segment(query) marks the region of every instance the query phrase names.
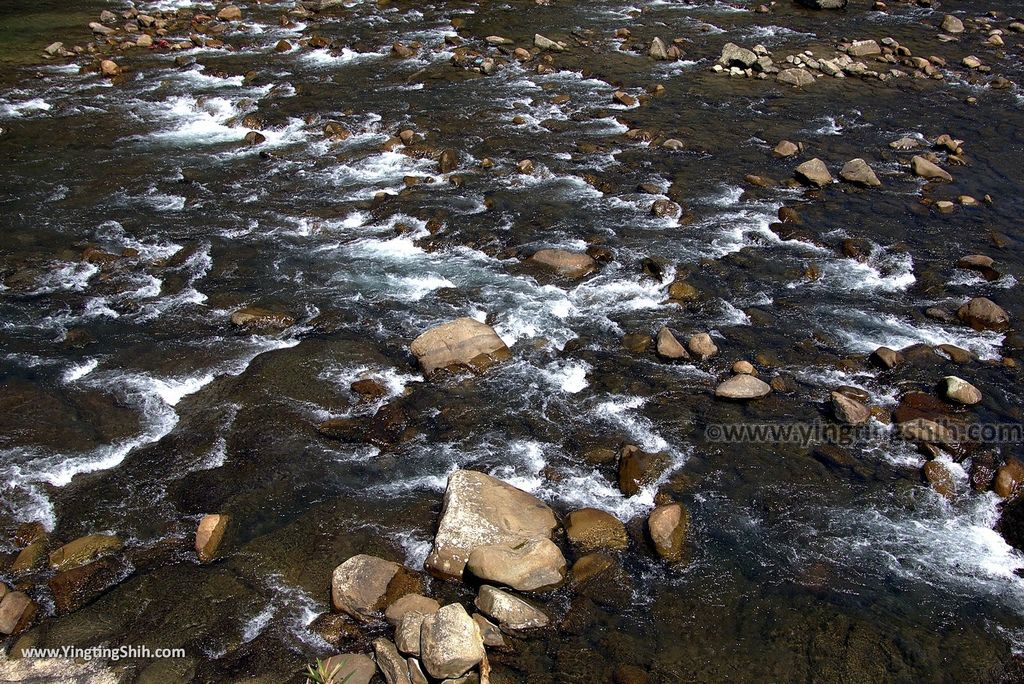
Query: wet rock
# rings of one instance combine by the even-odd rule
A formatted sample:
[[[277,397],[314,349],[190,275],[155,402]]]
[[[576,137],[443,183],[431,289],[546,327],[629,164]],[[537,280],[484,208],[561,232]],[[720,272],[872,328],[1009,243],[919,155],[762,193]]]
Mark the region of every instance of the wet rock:
[[[719,350],[708,333],[699,333],[692,336],[688,341],[687,346],[691,354],[697,359],[703,361],[715,356]]]
[[[53,595],[55,608],[60,613],[67,613],[78,609],[91,601],[122,579],[125,569],[122,562],[112,557],[106,557],[88,564],[58,573],[47,582]]]
[[[669,58],[667,47],[660,37],[657,37],[652,40],[649,51],[649,55],[654,59],[659,60],[668,60]]]
[[[461,579],[466,564],[472,551],[479,546],[495,544],[514,546],[536,539],[550,539],[558,524],[553,511],[536,497],[488,475],[474,471],[458,470],[449,477],[440,520],[432,551],[424,564],[431,573],[446,578]]]
[[[51,569],[59,571],[66,571],[89,563],[103,556],[119,551],[124,546],[122,541],[117,535],[103,534],[95,534],[79,538],[57,549],[49,555],[49,565]]]
[[[824,162],[818,158],[814,158],[801,164],[796,168],[794,173],[797,179],[806,184],[815,187],[824,187],[832,183],[833,179]]]
[[[669,360],[688,359],[689,355],[686,350],[667,327],[663,327],[659,332],[656,338],[656,351],[659,356],[664,359]]]
[[[839,9],[845,8],[848,4],[848,0],[798,0],[799,4],[803,5],[812,9],[824,10]]]
[[[385,607],[405,593],[414,593],[422,587],[415,575],[396,563],[365,554],[360,554],[350,558],[336,568],[332,574],[331,587],[332,604],[334,609],[345,613],[360,621],[367,622],[377,618]]]
[[[218,514],[208,514],[203,517],[197,528],[195,540],[195,548],[200,562],[205,563],[211,561],[215,556],[224,536],[230,519],[228,515]]]
[[[465,568],[478,578],[513,588],[520,591],[535,591],[559,585],[564,579],[567,567],[566,561],[560,549],[548,538],[537,538],[513,546],[496,544],[488,544],[474,548],[470,554]]]
[[[953,177],[947,172],[934,163],[921,156],[914,156],[911,161],[911,168],[914,174],[927,180],[943,180],[949,182],[953,182]]]
[[[1011,499],[1017,497],[1024,482],[1024,463],[1015,458],[1010,458],[1007,462],[996,471],[995,479],[993,483],[993,490],[997,495],[1006,499]]]
[[[800,148],[797,144],[787,140],[781,140],[773,150],[774,154],[782,158],[786,158],[794,156],[800,152]]]
[[[351,391],[360,397],[360,401],[369,402],[376,401],[388,395],[388,390],[379,382],[370,378],[364,378],[354,381],[350,386]]]
[[[700,293],[698,289],[691,284],[681,279],[676,279],[669,287],[668,293],[669,299],[675,302],[689,302],[696,301],[699,297]]]
[[[880,366],[889,369],[894,367],[903,361],[902,355],[898,352],[887,347],[880,347],[871,354],[871,360]]]
[[[438,163],[440,173],[445,174],[449,173],[457,169],[459,165],[459,155],[458,151],[452,148],[446,148],[441,152]]]
[[[116,30],[97,22],[91,22],[88,26],[93,33],[98,36],[109,36],[115,34]]]
[[[573,280],[582,278],[596,270],[597,266],[595,260],[586,254],[557,249],[542,249],[531,256],[529,261],[562,276]]]
[[[959,34],[965,32],[965,27],[962,20],[952,15],[945,15],[941,24],[941,28],[945,33],[954,34]]]
[[[534,172],[535,166],[533,161],[529,159],[520,160],[516,165],[517,172],[524,174],[530,174]]]
[[[498,626],[494,624],[478,613],[474,613],[472,618],[480,630],[484,645],[490,648],[505,648],[506,644],[505,640]]]
[[[921,471],[924,478],[935,491],[946,499],[952,499],[955,495],[956,490],[954,478],[948,468],[941,462],[933,460],[926,463]]]
[[[232,313],[230,319],[232,324],[237,327],[249,330],[284,330],[295,324],[295,319],[289,315],[258,307],[244,307]]]
[[[648,335],[640,333],[626,334],[622,341],[623,347],[632,353],[640,355],[647,353],[652,343],[652,338]]]
[[[777,78],[778,82],[797,87],[803,87],[813,84],[816,80],[812,73],[806,69],[802,68],[789,68],[779,72]]]
[[[424,619],[421,629],[421,661],[428,674],[433,678],[440,679],[460,677],[480,663],[485,657],[484,645],[479,628],[462,606],[458,604],[448,604]]]
[[[550,621],[546,614],[526,601],[513,595],[490,586],[481,586],[475,602],[476,607],[483,613],[498,622],[502,629],[513,631],[521,631],[546,627]]]
[[[951,344],[940,344],[935,349],[947,355],[953,362],[961,365],[969,363],[977,359],[975,355],[970,351]]]
[[[651,215],[660,218],[678,218],[681,214],[681,207],[676,203],[666,199],[660,199],[653,202],[650,211]]]
[[[831,393],[832,410],[837,419],[846,424],[855,426],[867,424],[871,417],[871,412],[869,407],[863,403],[851,398],[840,392],[836,391]]]
[[[216,16],[220,21],[239,21],[242,17],[242,13],[240,8],[234,5],[228,5],[219,10]]]
[[[108,59],[100,61],[100,73],[104,76],[112,78],[120,74],[121,70],[120,66],[115,61]]]
[[[718,385],[714,392],[717,397],[733,400],[749,400],[761,398],[768,395],[772,390],[768,384],[750,375],[735,375]]]
[[[385,611],[385,618],[392,627],[397,627],[405,615],[409,613],[416,613],[424,615],[431,614],[440,608],[440,604],[435,599],[427,597],[421,594],[410,593],[400,597],[389,605]]]
[[[257,131],[248,131],[242,140],[248,145],[259,145],[266,142],[266,137]]]
[[[425,375],[429,376],[440,370],[454,370],[468,368],[476,372],[481,372],[498,362],[509,359],[511,354],[508,348],[490,326],[468,317],[458,319],[433,328],[420,335],[410,345],[410,350],[418,361]]]
[[[956,267],[961,269],[970,270],[980,273],[985,279],[991,281],[998,280],[1001,274],[994,269],[994,259],[985,255],[976,254],[964,256],[956,262]]]
[[[671,562],[677,562],[682,559],[685,542],[689,524],[689,517],[685,508],[679,502],[658,506],[650,513],[647,523],[648,534],[657,553],[662,559]]]
[[[852,42],[846,51],[849,56],[858,58],[881,54],[882,50],[878,43],[874,40],[861,40]]]
[[[944,396],[949,400],[959,404],[968,405],[973,405],[979,403],[982,399],[982,394],[975,386],[960,378],[955,376],[948,376],[943,379]]]
[[[564,44],[550,39],[540,34],[535,34],[534,39],[534,46],[542,50],[548,50],[557,52],[561,52],[565,50],[565,46]]]
[[[878,187],[882,184],[872,169],[863,159],[858,158],[849,161],[843,167],[840,172],[840,177],[848,182],[866,187]]]
[[[373,646],[376,663],[388,684],[411,684],[407,662],[399,653],[394,643],[385,638],[378,638],[373,642]]]
[[[591,508],[586,508],[569,513],[566,525],[566,535],[572,547],[582,553],[587,553],[599,550],[620,550],[628,547],[628,538],[625,527],[616,517],[602,510]]]
[[[658,481],[670,463],[668,455],[664,453],[648,453],[633,445],[625,445],[619,455],[618,476],[619,490],[626,496],[635,496],[641,489]]]
[[[730,42],[723,47],[718,63],[725,67],[736,66],[743,68],[750,68],[757,60],[757,55],[752,51]]]
[[[957,317],[964,323],[970,326],[977,331],[990,330],[1002,331],[1009,327],[1010,316],[1005,310],[987,298],[979,297],[972,299],[957,310]]]
[[[16,576],[30,573],[41,568],[45,563],[47,555],[47,541],[45,537],[33,540],[21,550],[10,567],[10,573]]]
[[[362,628],[353,622],[348,615],[341,613],[328,612],[320,615],[311,622],[309,626],[310,632],[318,636],[335,648],[340,648],[344,645],[359,640],[362,636]]]
[[[612,97],[613,101],[626,107],[634,107],[637,103],[636,98],[624,91],[619,90],[612,93]]]
[[[7,591],[0,602],[0,633],[8,635],[17,634],[27,629],[31,624],[37,610],[37,606],[28,595],[20,591]]]
[[[400,42],[396,42],[392,45],[391,52],[392,56],[402,59],[408,59],[416,56],[418,51],[416,47]]]

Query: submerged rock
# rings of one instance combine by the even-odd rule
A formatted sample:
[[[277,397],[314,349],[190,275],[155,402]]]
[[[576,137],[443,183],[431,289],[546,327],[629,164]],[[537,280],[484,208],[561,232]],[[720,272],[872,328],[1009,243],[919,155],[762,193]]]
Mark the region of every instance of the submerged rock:
[[[540,539],[550,540],[558,524],[553,511],[537,498],[515,487],[483,473],[467,470],[458,470],[449,477],[439,524],[432,550],[424,565],[431,573],[446,578],[461,579],[471,553],[477,547],[497,544],[512,547]]]
[[[284,330],[295,324],[295,319],[290,315],[253,306],[240,309],[232,313],[230,319],[232,324],[238,327],[248,329],[265,329]]]
[[[803,5],[812,9],[817,9],[821,10],[830,9],[841,9],[846,7],[848,3],[848,0],[798,0],[799,4]]]
[[[622,450],[619,457],[618,474],[618,482],[620,491],[627,496],[633,496],[639,493],[641,489],[658,481],[671,462],[666,453],[649,453],[633,445],[626,445]]]
[[[591,508],[585,508],[569,514],[566,525],[566,534],[569,541],[575,549],[583,553],[607,549],[618,550],[628,548],[628,536],[624,525],[618,518],[602,510]]]
[[[511,353],[506,345],[490,326],[468,317],[454,320],[431,329],[423,333],[410,344],[410,350],[417,359],[425,375],[429,376],[440,370],[454,370],[468,368],[478,373],[497,363],[511,358]]]
[[[64,571],[87,564],[103,556],[120,550],[124,546],[122,541],[117,535],[103,534],[94,534],[79,538],[53,551],[49,556],[49,565],[52,570]]]

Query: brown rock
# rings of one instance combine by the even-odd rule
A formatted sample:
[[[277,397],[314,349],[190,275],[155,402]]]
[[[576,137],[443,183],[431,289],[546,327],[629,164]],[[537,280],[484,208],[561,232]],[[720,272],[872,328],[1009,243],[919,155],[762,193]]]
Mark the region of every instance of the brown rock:
[[[79,538],[59,548],[49,555],[49,567],[54,570],[63,571],[82,566],[99,558],[117,551],[123,547],[123,542],[118,536],[106,534],[95,534]]]
[[[245,307],[234,312],[230,317],[231,323],[237,327],[247,329],[266,329],[283,330],[295,324],[295,319],[289,315],[258,307]]]
[[[689,524],[689,518],[686,510],[679,502],[657,506],[649,515],[647,528],[649,536],[659,556],[666,561],[677,562],[682,559],[684,546]]]
[[[423,585],[416,575],[396,563],[365,554],[359,554],[348,559],[333,571],[331,586],[332,604],[335,610],[344,612],[361,621],[368,622],[378,617],[383,609],[403,595],[421,590]]]
[[[840,172],[840,177],[847,182],[867,187],[878,187],[882,184],[872,169],[863,159],[858,158],[849,161],[843,167]]]
[[[536,591],[557,586],[564,580],[567,568],[567,563],[559,548],[549,538],[539,538],[513,545],[489,544],[478,546],[471,551],[465,568],[475,576],[483,580],[510,587],[520,591]]]
[[[634,496],[643,488],[656,482],[661,476],[670,463],[669,455],[662,453],[648,453],[633,445],[628,445],[622,448],[619,459],[618,478],[620,491],[627,496]]]
[[[771,387],[761,380],[751,375],[735,375],[718,385],[714,392],[717,397],[739,401],[757,399],[768,395],[771,391]]]
[[[410,345],[410,350],[419,362],[425,375],[429,376],[439,370],[468,368],[476,372],[480,372],[497,363],[511,358],[511,353],[506,345],[490,326],[468,317],[458,319],[430,329],[419,336]]]
[[[54,605],[58,613],[66,613],[71,612],[87,604],[122,579],[125,573],[124,563],[112,557],[105,557],[91,563],[56,574],[47,582],[54,598]]]
[[[542,249],[531,256],[529,261],[566,278],[573,279],[580,279],[595,271],[597,267],[596,262],[587,254],[558,249]]]
[[[625,527],[616,517],[602,510],[591,508],[585,508],[569,514],[566,526],[566,534],[570,544],[581,553],[587,553],[599,550],[620,550],[628,547],[628,538]]]
[[[949,182],[953,181],[952,176],[947,172],[934,163],[921,156],[914,156],[911,161],[911,167],[914,174],[927,180],[943,180]]]
[[[794,172],[798,180],[809,185],[820,188],[828,185],[833,182],[833,178],[824,162],[820,159],[814,158],[799,165]]]
[[[993,485],[993,489],[998,496],[1008,499],[1014,498],[1019,494],[1021,486],[1024,482],[1024,463],[1015,458],[1011,458],[1001,467],[997,470]]]
[[[871,357],[872,361],[885,368],[890,369],[902,362],[903,358],[898,352],[887,347],[880,347],[873,352]]]
[[[976,330],[992,330],[1001,331],[1009,327],[1010,316],[1005,310],[987,298],[978,297],[971,300],[957,310],[957,315],[960,320]]]
[[[8,591],[0,601],[0,633],[11,635],[17,634],[28,628],[35,616],[37,607],[27,594],[19,591]]]
[[[671,360],[684,359],[688,359],[689,355],[686,350],[667,327],[663,327],[659,332],[656,339],[656,350],[658,355],[664,359]]]
[[[948,468],[943,463],[933,460],[926,463],[922,470],[923,477],[937,493],[947,499],[952,499],[956,492],[954,479]]]
[[[405,594],[390,604],[385,611],[385,617],[388,623],[393,627],[397,627],[403,617],[408,613],[418,613],[424,615],[432,613],[439,609],[440,605],[435,599],[424,596],[420,594]]]
[[[227,514],[207,514],[201,520],[197,528],[195,543],[195,548],[200,562],[205,563],[211,561],[215,556],[225,534],[230,518]]]
[[[706,360],[716,355],[719,350],[708,333],[699,333],[692,336],[688,341],[687,345],[690,352],[693,356],[699,360]]]
[[[839,392],[835,391],[831,393],[832,409],[837,419],[844,423],[855,426],[867,424],[871,417],[871,412],[868,406]]]

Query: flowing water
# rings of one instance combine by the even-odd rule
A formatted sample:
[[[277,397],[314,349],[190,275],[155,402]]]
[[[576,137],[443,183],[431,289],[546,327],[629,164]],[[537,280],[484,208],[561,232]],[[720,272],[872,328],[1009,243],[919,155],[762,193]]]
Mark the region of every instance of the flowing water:
[[[1024,557],[996,533],[997,496],[970,491],[965,468],[952,465],[960,492],[949,502],[920,482],[921,455],[897,439],[861,444],[853,468],[828,468],[801,445],[710,443],[705,428],[718,423],[827,421],[827,394],[838,385],[858,385],[890,409],[905,388],[926,388],[954,371],[983,389],[980,421],[1020,420],[1020,371],[1000,364],[1010,339],[924,316],[924,309],[989,296],[1020,320],[1022,98],[953,68],[945,81],[825,79],[799,92],[770,80],[728,78],[710,71],[725,42],[766,45],[778,59],[805,50],[828,55],[842,39],[893,37],[919,55],[978,56],[1013,82],[1021,77],[1018,34],[998,53],[974,33],[948,44],[934,40],[941,11],[896,3],[884,14],[855,1],[841,19],[780,1],[771,14],[754,13],[754,2],[351,3],[281,26],[291,2],[244,5],[245,19],[221,37],[234,49],[136,50],[119,59],[127,74],[113,81],[37,54],[53,40],[87,44],[86,23],[109,5],[3,2],[0,174],[4,239],[0,247],[1,519],[8,540],[22,521],[41,521],[59,541],[106,530],[126,538],[130,566],[119,584],[77,612],[48,617],[29,633],[35,644],[184,646],[190,660],[147,671],[168,681],[296,680],[302,664],[333,651],[309,626],[328,606],[331,569],[355,552],[377,553],[420,569],[433,535],[447,474],[460,466],[488,471],[534,493],[562,513],[590,505],[617,514],[637,537],[615,579],[590,592],[564,588],[544,598],[558,629],[495,658],[500,681],[605,682],[619,664],[639,665],[656,681],[1011,681],[1023,678],[1016,657],[1024,641]],[[513,352],[513,360],[476,377],[426,384],[407,345],[429,327],[461,315],[489,321]],[[951,168],[956,183],[926,190],[935,199],[991,195],[992,203],[943,216],[921,204],[922,184],[900,168],[911,156],[887,144],[905,135],[931,140],[944,132],[964,140],[968,166]],[[796,162],[771,156],[782,138],[800,141],[832,168],[864,156],[883,179],[882,189],[749,187],[746,173],[788,179]],[[529,47],[536,32],[570,43],[549,75],[510,60],[489,77],[453,66],[453,19],[467,45],[496,33]],[[667,567],[643,548],[642,523],[659,490],[686,504],[691,516],[689,563]],[[670,454],[672,467],[659,484],[627,499],[617,489],[614,464],[587,461],[588,451],[629,443]],[[706,363],[671,365],[622,347],[625,333],[653,334],[665,324],[685,334],[711,330],[722,354]],[[577,283],[554,282],[525,268],[518,258],[544,246],[579,250],[596,242],[615,253],[596,275]],[[792,376],[796,391],[742,406],[714,400],[711,390],[735,360],[756,358],[762,377]],[[942,360],[886,374],[859,360],[882,344],[899,349],[915,343],[959,345],[980,358],[964,367]],[[330,417],[367,421],[384,405],[402,407],[401,439],[355,445],[327,439],[315,427]],[[189,547],[198,518],[211,510],[233,516],[221,561],[198,566]],[[255,334],[232,327],[229,314],[247,304],[289,313],[299,322],[284,332]],[[612,36],[624,26],[643,49],[654,36],[687,38],[685,60],[657,63]],[[649,182],[686,207],[686,223],[651,216]],[[804,220],[799,240],[781,240],[769,227],[782,205],[797,207]],[[990,282],[953,267],[960,255],[993,255],[1002,276]],[[683,272],[703,295],[694,305],[668,304],[666,287]],[[381,146],[405,127],[423,135],[421,156]],[[349,385],[363,376],[380,380],[388,395],[362,404]],[[676,152],[623,135],[637,127],[684,141]],[[655,83],[666,91],[635,108],[612,103],[616,87],[638,96]],[[104,266],[81,259],[88,246],[130,256]],[[457,149],[459,169],[443,174],[429,150]],[[263,145],[244,145],[246,114],[262,125]],[[869,241],[864,261],[841,254],[846,238]],[[333,142],[321,132],[328,121],[342,122],[352,137]],[[413,59],[389,54],[395,41],[424,44]],[[471,589],[434,583],[440,594],[466,600]],[[956,12],[980,17],[990,6],[965,0]],[[646,256],[666,264],[653,278],[641,272]],[[186,6],[170,0],[138,5],[150,11]],[[314,34],[332,42],[330,49],[298,44]],[[513,172],[522,158],[535,161],[532,175]],[[1024,13],[1024,2],[1003,2],[997,10]]]

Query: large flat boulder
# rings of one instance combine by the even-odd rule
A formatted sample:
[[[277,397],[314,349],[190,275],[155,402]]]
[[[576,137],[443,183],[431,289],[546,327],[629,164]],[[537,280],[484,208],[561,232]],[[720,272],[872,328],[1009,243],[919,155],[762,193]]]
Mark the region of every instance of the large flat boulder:
[[[461,579],[470,555],[475,548],[487,545],[499,545],[514,547],[539,539],[550,539],[557,526],[555,515],[548,506],[535,497],[498,479],[476,471],[458,470],[449,477],[440,520],[432,551],[426,561],[427,570],[439,577]]]
[[[455,320],[430,329],[419,336],[410,345],[410,350],[419,363],[425,375],[429,376],[440,370],[458,370],[467,368],[476,372],[481,372],[492,365],[509,358],[511,354],[508,348],[491,327],[474,319],[466,317]]]
[[[567,563],[559,547],[547,538],[539,538],[511,546],[498,544],[491,544],[475,547],[469,556],[466,568],[477,578],[511,587],[521,591],[535,591],[557,586],[563,581],[566,573]]]

